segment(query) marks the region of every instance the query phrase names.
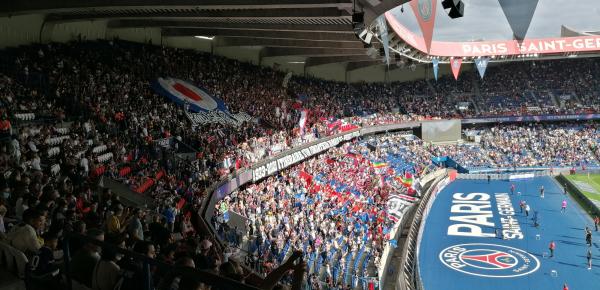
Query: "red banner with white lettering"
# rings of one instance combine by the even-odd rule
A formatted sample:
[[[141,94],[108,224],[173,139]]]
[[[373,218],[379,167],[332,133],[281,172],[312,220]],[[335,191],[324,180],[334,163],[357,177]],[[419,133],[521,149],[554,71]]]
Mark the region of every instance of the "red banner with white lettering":
[[[450,57],[450,63],[453,75],[457,81],[458,77],[462,63],[462,58],[456,58],[452,57],[451,59]]]

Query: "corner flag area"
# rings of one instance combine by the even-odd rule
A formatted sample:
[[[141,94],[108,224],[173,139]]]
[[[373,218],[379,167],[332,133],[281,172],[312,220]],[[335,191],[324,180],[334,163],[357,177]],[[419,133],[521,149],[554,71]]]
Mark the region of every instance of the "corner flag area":
[[[517,181],[456,180],[439,193],[433,203],[426,219],[419,247],[418,261],[419,272],[424,290],[526,290],[561,289],[565,282],[570,289],[583,290],[596,289],[600,280],[600,250],[599,233],[594,231],[593,221],[570,197],[563,194],[562,188],[549,176]],[[592,246],[587,247],[585,227],[592,231]],[[588,270],[587,249],[592,251],[592,269]],[[548,247],[552,241],[555,245],[554,257]],[[520,210],[522,201],[529,206],[528,216],[524,207]],[[566,210],[562,211],[563,200],[567,202]],[[540,194],[540,187],[544,186],[544,198]],[[511,191],[511,183],[515,185],[514,195]]]

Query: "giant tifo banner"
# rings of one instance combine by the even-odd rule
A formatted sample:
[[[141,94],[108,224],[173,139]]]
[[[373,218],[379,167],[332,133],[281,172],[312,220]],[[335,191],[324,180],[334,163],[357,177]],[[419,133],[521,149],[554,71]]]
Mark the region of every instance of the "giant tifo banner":
[[[412,32],[398,21],[391,12],[386,12],[385,15],[388,23],[399,37],[413,47],[425,53],[435,56],[463,56],[467,57],[488,56],[514,55],[525,54],[553,54],[571,52],[581,52],[600,51],[600,35],[556,38],[526,39],[521,43],[515,40],[486,41],[468,42],[454,42],[432,41],[429,53],[423,37]]]
[[[186,110],[186,115],[191,122],[196,126],[208,123],[219,123],[228,125],[237,126],[252,119],[249,115],[243,112],[232,114],[228,111],[223,101],[211,95],[201,88],[188,82],[184,81],[180,79],[167,77],[168,78],[158,78],[152,85],[155,91],[159,94],[167,97],[172,101],[183,106]]]

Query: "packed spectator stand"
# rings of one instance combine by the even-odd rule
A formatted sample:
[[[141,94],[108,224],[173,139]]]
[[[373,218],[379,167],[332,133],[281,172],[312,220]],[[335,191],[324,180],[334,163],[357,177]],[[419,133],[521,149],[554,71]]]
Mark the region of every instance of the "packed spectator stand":
[[[317,289],[324,287],[354,288],[363,283],[362,277],[376,277],[383,249],[390,240],[388,236],[391,228],[398,218],[391,215],[387,205],[390,195],[401,197],[405,205],[401,211],[406,211],[417,192],[413,187],[418,182],[411,179],[423,171],[431,156],[412,136],[391,135],[384,137],[372,137],[359,142],[347,143],[340,148],[334,148],[321,155],[227,197],[216,206],[218,214],[213,221],[221,236],[246,252],[251,264],[275,266],[281,263],[287,255],[297,248],[303,251],[311,284]],[[229,228],[227,221],[231,218],[230,212],[241,214],[246,221],[249,231],[240,236],[236,233],[239,229]],[[257,270],[270,271],[257,266]],[[350,181],[348,175],[354,176]]]
[[[385,195],[391,194],[394,174],[418,174],[430,164],[430,157],[446,155],[469,167],[558,166],[598,166],[597,125],[511,126],[481,130],[482,144],[427,146],[418,140],[395,136],[366,140],[335,149],[242,190],[219,205],[250,219],[282,203],[281,211],[262,217],[266,220],[251,226],[253,232],[227,236],[222,223],[202,220],[198,212],[210,186],[230,173],[297,145],[339,132],[344,124],[363,126],[436,118],[537,113],[586,113],[599,111],[597,72],[599,63],[593,60],[564,60],[491,66],[483,82],[469,72],[457,82],[448,78],[389,84],[348,84],[294,76],[286,89],[282,85],[284,73],[199,52],[117,41],[35,45],[0,52],[1,149],[0,162],[2,169],[0,205],[0,236],[28,258],[44,257],[46,269],[27,267],[29,275],[55,281],[62,273],[46,277],[48,273],[64,272],[49,255],[70,235],[84,235],[171,265],[207,270],[267,290],[278,281],[295,287],[303,280],[312,289],[363,287],[359,278],[374,274],[385,242],[383,231],[392,221],[384,215]],[[254,118],[238,127],[209,123],[193,129],[183,109],[153,92],[150,82],[160,76],[176,77],[200,84],[209,92],[224,101],[230,112],[245,112]],[[70,277],[91,289],[113,289],[126,271],[137,277],[143,272],[139,265],[110,247],[101,251],[98,245],[76,241],[70,244],[73,253]],[[360,174],[363,189],[351,194],[362,200],[374,199],[362,210],[373,215],[357,222],[356,231],[336,232],[345,223],[323,214],[324,210],[345,210],[336,199],[348,199],[335,190],[322,197],[329,205],[309,206],[302,201],[296,216],[288,216],[296,208],[298,189],[306,199],[322,194],[299,173],[308,174],[315,183],[348,183],[340,169]],[[235,246],[262,257],[257,279],[249,279],[250,270],[240,268],[240,259],[230,259]],[[123,183],[132,193],[154,200],[147,208],[132,203],[104,186],[108,179]],[[177,284],[195,284],[185,279],[168,279],[168,273],[153,269],[150,284],[159,289],[190,289]],[[368,179],[376,173],[372,163],[384,157],[393,173],[384,172],[380,181]],[[301,135],[297,127],[300,112],[299,107],[310,110],[307,134]],[[318,229],[309,234],[308,216],[320,217],[310,222]],[[205,224],[214,225],[222,236],[217,239]],[[305,226],[285,228],[291,218]],[[218,239],[223,237],[231,243],[223,250]],[[99,281],[95,269],[112,279]],[[255,192],[261,192],[265,202],[257,204]],[[470,103],[467,110],[457,109],[460,102]],[[159,144],[162,139],[174,140],[166,147]],[[344,158],[356,159],[360,161],[341,164]],[[263,223],[280,232],[270,233]],[[295,234],[288,240],[283,229]],[[365,142],[378,149],[369,152]],[[143,282],[129,288],[143,289]],[[304,263],[294,264],[302,255]],[[290,268],[295,274],[285,277]],[[248,261],[256,266],[258,259]]]

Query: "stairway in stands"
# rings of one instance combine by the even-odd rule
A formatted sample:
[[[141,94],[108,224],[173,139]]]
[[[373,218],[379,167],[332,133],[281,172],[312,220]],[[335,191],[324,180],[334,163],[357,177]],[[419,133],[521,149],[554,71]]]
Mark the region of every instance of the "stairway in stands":
[[[475,109],[476,113],[479,115],[481,111],[478,105],[475,101],[473,97],[475,96],[476,97],[480,96],[481,94],[478,81],[477,78],[472,78],[473,94],[469,96],[469,100]]]

